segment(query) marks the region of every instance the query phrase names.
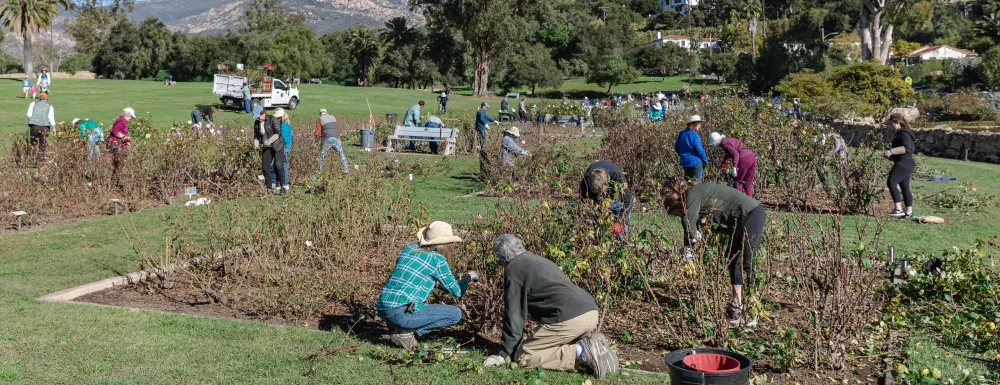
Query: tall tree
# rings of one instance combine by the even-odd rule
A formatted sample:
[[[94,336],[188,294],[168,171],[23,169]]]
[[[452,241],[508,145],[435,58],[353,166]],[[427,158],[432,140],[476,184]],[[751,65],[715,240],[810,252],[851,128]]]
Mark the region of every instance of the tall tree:
[[[301,15],[282,5],[283,0],[252,0],[244,12],[244,14],[239,26],[239,31],[243,33],[252,33],[257,32],[262,33],[273,39],[274,39],[283,27],[290,26],[300,25],[305,23],[305,18]]]
[[[111,27],[127,19],[128,14],[133,10],[134,0],[82,0],[74,2],[75,17],[68,21],[66,27],[67,31],[75,40],[74,49],[81,53],[93,53],[99,44],[107,40]]]
[[[422,9],[429,23],[441,23],[450,25],[462,31],[464,37],[471,44],[475,56],[473,90],[473,96],[480,97],[487,95],[490,72],[490,65],[494,54],[502,50],[514,41],[519,41],[526,29],[521,16],[532,13],[534,8],[539,4],[539,0],[410,0],[411,7]]]
[[[0,19],[10,31],[20,33],[23,37],[23,52],[25,72],[29,74],[33,73],[32,34],[51,27],[52,23],[59,11],[58,6],[68,9],[71,5],[70,0],[2,0],[0,4]]]
[[[381,60],[383,48],[379,40],[370,28],[362,27],[351,32],[349,39],[351,43],[351,52],[357,61],[359,73],[365,80],[373,81],[376,68]]]
[[[905,23],[914,24],[925,23],[932,15],[926,12],[932,7],[913,7],[918,3],[923,3],[928,0],[862,0],[861,7],[860,30],[862,54],[862,61],[874,60],[884,65],[888,59],[893,39],[894,27]],[[922,12],[912,12],[915,10],[922,10]]]
[[[404,17],[394,17],[385,23],[379,34],[383,41],[395,47],[408,43],[411,39],[413,32],[411,28],[407,24],[407,19]]]

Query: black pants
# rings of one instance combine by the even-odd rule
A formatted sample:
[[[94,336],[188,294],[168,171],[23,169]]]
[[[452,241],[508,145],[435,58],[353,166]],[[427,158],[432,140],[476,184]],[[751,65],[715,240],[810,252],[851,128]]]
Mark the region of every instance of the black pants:
[[[907,158],[896,161],[889,174],[887,184],[894,203],[905,202],[905,207],[912,207],[912,195],[910,187],[910,183],[911,175],[915,169],[916,164],[914,158]]]
[[[46,126],[41,126],[29,125],[30,142],[30,146],[33,151],[37,151],[37,158],[40,162],[45,160],[45,156],[47,140],[47,135],[50,127]]]
[[[528,122],[528,119],[527,114],[525,111],[521,110],[519,112],[519,117],[522,123],[524,123]]]
[[[112,157],[112,164],[113,168],[112,173],[112,183],[117,187],[121,187],[120,178],[120,170],[124,160],[124,152],[122,146],[120,142],[115,141],[109,143],[109,147]]]
[[[275,171],[277,172],[277,181],[285,181],[284,162],[284,150],[267,147],[262,150],[261,156],[265,187],[270,190],[274,187],[271,184],[272,178]]]
[[[734,231],[731,235],[731,242],[728,253],[728,267],[732,285],[743,285],[745,280],[753,285],[755,277],[755,272],[753,260],[758,254],[763,233],[763,229],[766,222],[766,213],[763,206],[758,206],[740,223],[735,226]]]

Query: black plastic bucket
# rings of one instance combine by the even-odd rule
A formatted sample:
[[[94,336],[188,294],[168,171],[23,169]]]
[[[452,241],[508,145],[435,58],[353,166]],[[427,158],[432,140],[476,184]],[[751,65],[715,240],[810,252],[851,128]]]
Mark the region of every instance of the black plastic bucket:
[[[664,356],[664,361],[668,366],[672,385],[749,385],[753,362],[748,358],[738,353],[724,350],[704,348],[697,349],[685,349],[674,351]],[[740,364],[740,369],[734,372],[722,373],[704,373],[689,369],[682,362],[685,357],[695,353],[706,353],[723,355],[736,359]]]

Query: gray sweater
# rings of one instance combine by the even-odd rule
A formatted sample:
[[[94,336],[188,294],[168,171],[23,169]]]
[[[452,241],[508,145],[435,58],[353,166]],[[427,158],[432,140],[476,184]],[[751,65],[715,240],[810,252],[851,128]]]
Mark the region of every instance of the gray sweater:
[[[553,324],[569,320],[597,309],[596,301],[591,295],[571,282],[554,262],[530,252],[524,252],[508,263],[504,272],[504,289],[505,309],[500,356],[510,356],[522,338],[522,331],[528,316],[542,324]]]
[[[337,119],[333,116],[325,113],[321,115],[318,122],[321,126],[322,135],[322,139],[327,139],[333,137],[339,138],[341,134],[338,128]]]

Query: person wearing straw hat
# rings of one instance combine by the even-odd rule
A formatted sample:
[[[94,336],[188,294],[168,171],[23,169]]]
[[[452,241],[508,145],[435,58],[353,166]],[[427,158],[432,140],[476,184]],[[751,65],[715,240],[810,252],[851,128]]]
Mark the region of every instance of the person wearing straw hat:
[[[382,290],[377,301],[376,308],[378,316],[394,329],[390,340],[397,345],[408,350],[417,346],[416,337],[425,335],[434,330],[457,324],[461,320],[462,312],[459,307],[443,304],[425,304],[432,289],[438,285],[456,298],[462,297],[466,292],[470,283],[478,280],[478,274],[473,271],[466,272],[460,280],[456,280],[447,261],[455,256],[456,245],[463,240],[454,234],[452,226],[445,222],[435,221],[428,226],[420,229],[417,234],[417,242],[405,245],[396,260],[395,265]]]
[[[727,165],[726,170],[727,175],[731,177],[734,187],[748,196],[753,198],[753,184],[756,166],[756,158],[754,152],[738,139],[733,138],[729,138],[717,132],[712,132],[709,137],[710,146],[721,147],[725,154],[722,161],[722,165]]]
[[[324,108],[319,110],[320,115],[316,125],[316,137],[322,141],[318,162],[318,168],[321,172],[323,168],[323,162],[330,149],[336,151],[340,158],[343,168],[345,174],[349,174],[349,167],[348,162],[345,156],[341,139],[341,134],[338,127],[337,119],[328,113],[327,109]]]
[[[128,135],[128,129],[127,122],[132,119],[136,118],[135,112],[133,108],[129,107],[123,109],[121,114],[115,121],[112,126],[111,135],[108,141],[108,146],[112,156],[113,173],[112,174],[112,181],[116,187],[122,187],[119,177],[120,169],[123,163],[125,155],[124,153],[132,139]]]
[[[39,100],[30,103],[27,112],[30,140],[30,146],[33,152],[37,151],[37,161],[45,161],[46,157],[45,155],[47,139],[50,129],[56,125],[54,117],[54,109],[48,102],[48,97],[47,93],[43,92],[39,95]]]
[[[49,90],[51,83],[51,75],[47,70],[47,68],[42,68],[42,70],[38,77],[37,82],[37,86],[39,91],[47,94]]]
[[[703,174],[704,168],[708,163],[707,156],[703,147],[701,138],[697,131],[701,128],[703,121],[699,115],[692,115],[688,120],[685,129],[681,130],[675,143],[674,148],[680,159],[680,166],[684,169],[684,177],[700,183],[703,179]]]
[[[494,240],[492,250],[504,272],[504,309],[501,345],[499,352],[486,358],[483,367],[494,367],[503,365],[508,358],[526,368],[540,367],[550,370],[571,371],[588,367],[598,379],[617,372],[619,367],[617,354],[611,348],[607,337],[597,330],[600,319],[596,302],[593,296],[570,281],[560,267],[550,260],[528,251],[521,240],[512,234],[502,234]],[[539,324],[526,340],[522,341],[523,328],[529,317]]]
[[[648,118],[652,121],[661,121],[663,114],[663,107],[661,103],[657,101],[650,104],[649,113]]]
[[[293,136],[292,127],[290,120],[290,116],[280,107],[275,109],[274,115],[280,122],[280,132],[284,145],[282,149],[283,161],[280,166],[283,170],[284,179],[278,182],[277,177],[278,173],[276,167],[272,175],[272,184],[281,186],[286,192],[289,188],[289,182],[290,176],[289,171],[289,159]]]
[[[515,127],[511,127],[503,132],[503,138],[501,143],[502,159],[504,165],[513,169],[518,156],[531,156],[530,152],[518,146],[517,142],[520,138],[519,128]]]
[[[765,210],[760,202],[731,187],[709,182],[699,183],[688,188],[684,183],[678,184],[667,180],[667,186],[673,186],[674,191],[667,193],[664,200],[664,207],[669,215],[680,217],[684,235],[684,257],[688,262],[695,259],[690,245],[702,239],[701,226],[712,227],[714,232],[728,235],[730,240],[722,243],[728,245],[726,257],[732,288],[732,298],[726,309],[730,324],[737,326],[755,326],[758,317],[748,318],[744,298],[744,282],[749,282],[750,287],[754,286],[755,272],[754,259],[758,254],[767,217]]]
[[[97,144],[104,141],[104,137],[102,129],[100,125],[92,120],[86,119],[74,118],[72,122],[72,126],[76,127],[79,131],[81,139],[87,142],[87,157],[88,161],[96,159],[100,160],[100,146]]]

